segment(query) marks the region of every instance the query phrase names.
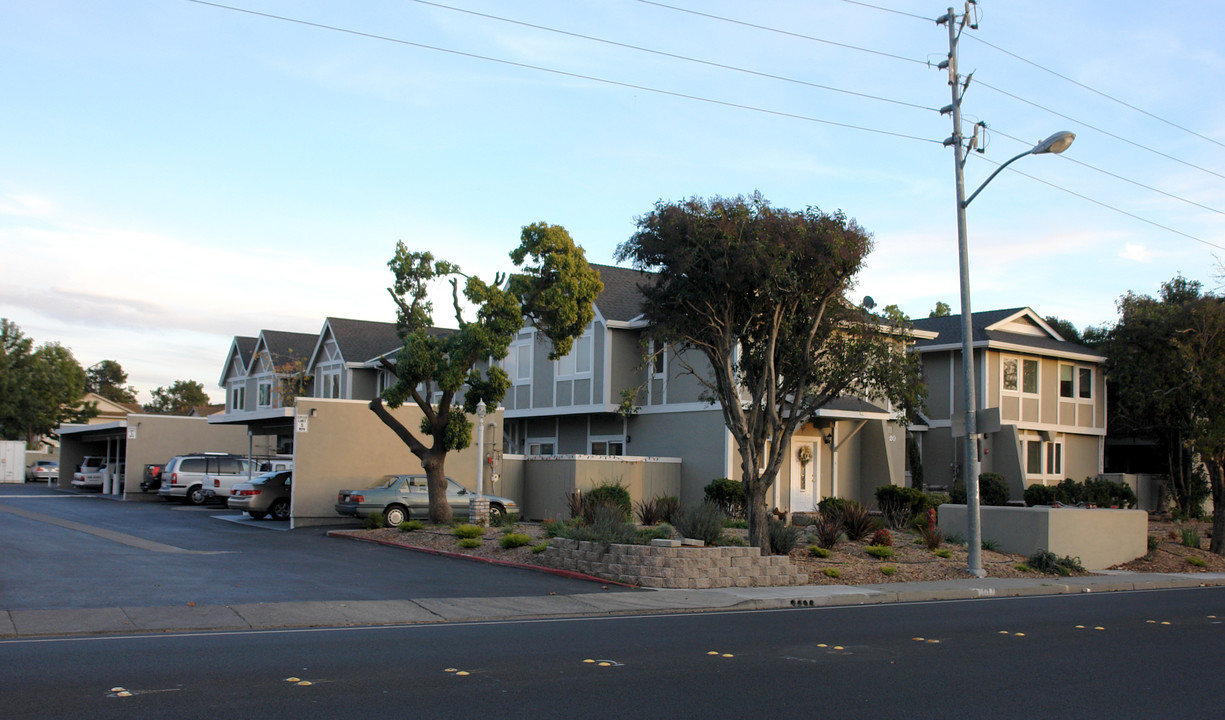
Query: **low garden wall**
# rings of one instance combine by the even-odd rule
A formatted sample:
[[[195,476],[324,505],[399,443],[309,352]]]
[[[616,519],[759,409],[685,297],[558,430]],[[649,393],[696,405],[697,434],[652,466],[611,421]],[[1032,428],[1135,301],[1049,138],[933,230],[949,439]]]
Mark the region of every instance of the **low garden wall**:
[[[543,561],[554,567],[598,576],[643,587],[691,589],[799,585],[808,583],[807,573],[793,566],[787,556],[762,556],[759,547],[673,547],[609,544],[554,538],[542,557]]]
[[[1000,551],[1027,556],[1042,548],[1061,556],[1078,557],[1086,569],[1101,569],[1133,560],[1147,553],[1147,513],[1141,510],[1035,507],[1006,507],[980,506],[981,536],[984,541],[993,541]],[[953,533],[967,538],[966,505],[942,504],[938,509],[940,530],[947,537]]]

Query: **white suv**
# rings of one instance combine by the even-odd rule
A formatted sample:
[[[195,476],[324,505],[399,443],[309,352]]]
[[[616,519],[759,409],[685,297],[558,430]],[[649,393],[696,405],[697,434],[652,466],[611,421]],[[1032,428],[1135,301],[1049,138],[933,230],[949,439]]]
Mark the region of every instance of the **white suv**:
[[[226,479],[227,487],[234,482],[243,481],[253,474],[254,466],[247,458],[223,453],[196,453],[173,457],[165,466],[162,473],[162,483],[157,494],[167,500],[178,499],[188,504],[197,505],[204,503],[212,495],[214,480]]]

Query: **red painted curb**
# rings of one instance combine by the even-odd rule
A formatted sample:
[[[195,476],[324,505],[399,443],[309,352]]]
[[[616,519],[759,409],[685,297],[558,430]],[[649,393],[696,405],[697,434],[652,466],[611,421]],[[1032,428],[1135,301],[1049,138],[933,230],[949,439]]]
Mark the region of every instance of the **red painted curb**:
[[[348,539],[445,557],[540,572],[568,578],[596,582],[606,585],[615,585],[638,590],[637,585],[610,580],[574,571],[520,563],[415,546],[401,544],[379,539],[351,535],[343,531],[328,531],[326,536]]]

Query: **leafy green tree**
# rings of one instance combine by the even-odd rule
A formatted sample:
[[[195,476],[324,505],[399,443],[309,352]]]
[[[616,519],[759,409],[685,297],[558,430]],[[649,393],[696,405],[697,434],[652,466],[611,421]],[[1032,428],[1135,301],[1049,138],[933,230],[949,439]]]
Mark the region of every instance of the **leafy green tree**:
[[[400,242],[389,265],[396,279],[389,291],[397,306],[397,330],[403,344],[394,363],[384,360],[384,367],[395,375],[396,382],[370,404],[370,408],[420,460],[427,475],[431,521],[449,523],[452,513],[446,498],[445,458],[449,451],[463,449],[471,443],[471,425],[466,414],[474,413],[479,402],[495,408],[511,385],[506,372],[487,360],[502,360],[526,318],[552,343],[551,360],[569,355],[574,341],[594,318],[594,301],[603,288],[598,273],[589,266],[582,250],[562,227],[539,223],[523,228],[520,245],[509,255],[520,271],[509,275],[497,274],[492,284],[462,273],[458,265],[435,259],[431,252],[410,251]],[[426,297],[431,284],[442,279],[451,283],[452,310],[459,329],[443,332],[434,327],[432,302]],[[424,415],[416,433],[403,425],[383,405],[394,409],[411,400]],[[460,294],[476,311],[473,320],[465,319]],[[436,405],[430,401],[436,391],[441,395]],[[454,404],[462,389],[463,406]]]
[[[152,393],[152,401],[142,406],[145,412],[156,414],[182,414],[196,407],[208,405],[210,400],[201,383],[191,380],[177,380],[166,388],[158,386]]]
[[[85,391],[95,393],[109,400],[119,403],[137,403],[136,391],[134,387],[126,385],[128,375],[117,361],[111,360],[102,360],[86,370],[86,382]]]
[[[905,407],[918,407],[923,393],[917,357],[903,350],[907,328],[882,320],[846,297],[873,244],[868,233],[841,213],[828,214],[812,208],[799,212],[773,208],[758,193],[749,198],[692,199],[678,203],[661,203],[637,221],[637,232],[617,249],[617,260],[629,260],[638,270],[658,272],[643,289],[649,339],[680,348],[678,358],[693,350],[708,362],[709,368],[689,368],[712,400],[719,401],[725,422],[739,449],[751,543],[770,553],[766,496],[784,462],[790,437],[816,410],[845,393],[892,400]]]
[[[934,309],[929,314],[928,318],[946,317],[951,315],[951,310],[950,306],[942,301],[937,301]]]
[[[1054,316],[1046,316],[1045,321],[1063,337],[1066,341],[1078,344],[1084,344],[1084,340],[1081,333],[1074,324],[1067,320]]]
[[[1197,452],[1206,469],[1214,502],[1214,527],[1219,523],[1217,505],[1225,506],[1225,481],[1221,476],[1225,438],[1220,436],[1225,422],[1225,315],[1221,297],[1203,293],[1201,284],[1179,276],[1163,284],[1157,298],[1129,293],[1118,301],[1120,320],[1105,333],[1101,348],[1107,357],[1106,371],[1112,386],[1112,426],[1127,432],[1155,436],[1168,456],[1167,484],[1177,508],[1186,516],[1200,516],[1205,489],[1194,460]]]
[[[33,343],[16,324],[0,318],[0,437],[10,440],[24,440],[30,448],[43,436],[54,436],[54,429],[65,423],[83,422],[98,413],[93,403],[84,403],[85,372],[68,349],[53,341],[34,349]]]

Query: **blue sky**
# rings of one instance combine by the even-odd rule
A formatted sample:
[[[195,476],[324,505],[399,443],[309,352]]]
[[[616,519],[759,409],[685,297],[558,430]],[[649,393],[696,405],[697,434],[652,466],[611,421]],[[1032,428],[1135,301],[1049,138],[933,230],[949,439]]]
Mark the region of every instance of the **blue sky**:
[[[3,0],[0,49],[0,312],[39,342],[60,340],[87,366],[105,358],[120,361],[142,393],[180,378],[200,380],[212,396],[231,337],[272,329],[317,333],[326,315],[393,321],[387,265],[398,239],[487,277],[507,268],[522,225],[540,221],[566,226],[592,262],[606,263],[656,201],[760,192],[778,207],[841,209],[874,234],[876,245],[855,292],[922,318],[940,299],[958,308],[955,208],[949,119],[936,111],[951,101],[946,75],[934,67],[947,53],[947,31],[933,22],[948,3],[874,0],[875,8],[840,0],[669,0],[662,5],[634,0],[443,0],[468,13],[411,0],[233,0],[225,4],[293,22],[181,0]],[[1082,326],[1114,320],[1116,298],[1129,291],[1150,294],[1178,272],[1216,288],[1225,239],[1225,64],[1219,40],[1225,5],[1193,0],[1173,10],[1142,2],[982,1],[978,28],[962,35],[961,70],[975,72],[963,106],[967,121],[988,124],[986,153],[967,163],[967,188],[975,188],[996,166],[1058,129],[1079,135],[1066,155],[1023,158],[997,178],[968,209],[974,309],[1027,306]],[[581,38],[577,34],[760,73],[753,74]]]

